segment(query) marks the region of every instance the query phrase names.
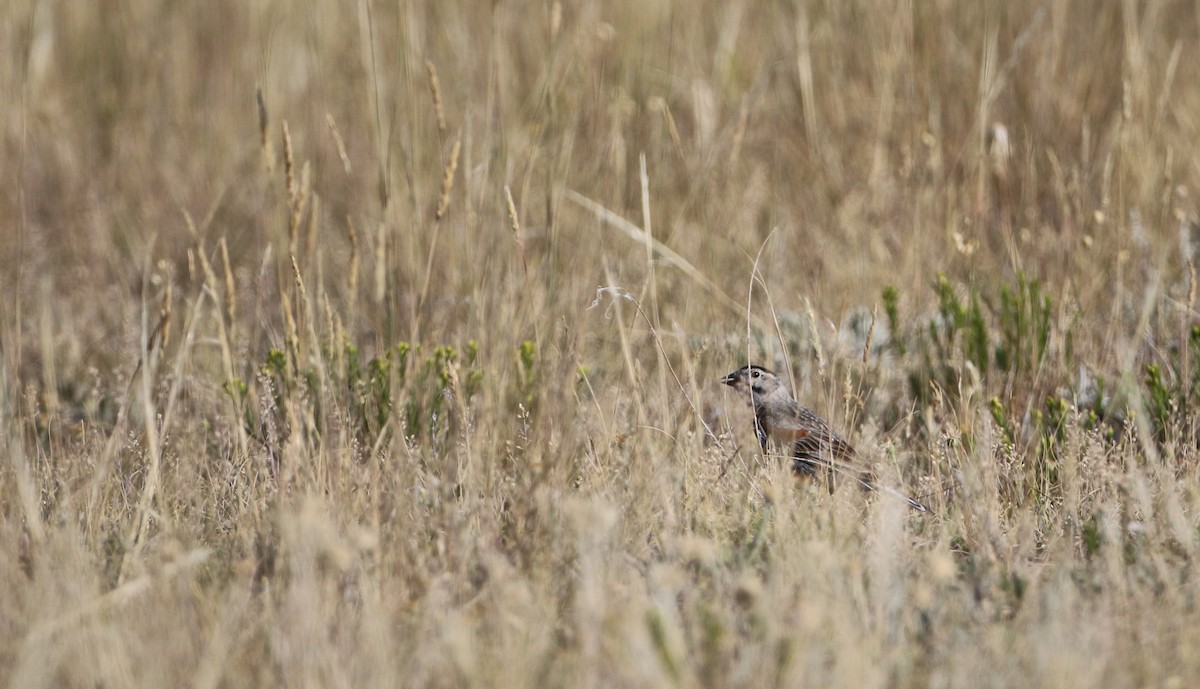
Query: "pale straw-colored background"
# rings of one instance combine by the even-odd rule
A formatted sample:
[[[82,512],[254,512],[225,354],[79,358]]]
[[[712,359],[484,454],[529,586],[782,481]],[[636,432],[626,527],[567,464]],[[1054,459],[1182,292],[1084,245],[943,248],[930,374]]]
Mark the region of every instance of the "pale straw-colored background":
[[[1200,679],[1200,612],[1194,244],[1200,156],[1200,7],[1190,2],[961,1],[350,1],[62,2],[6,0],[0,14],[0,674],[12,687],[1032,687],[1191,687]],[[750,360],[787,372],[797,395],[843,431],[882,484],[922,498],[932,510],[919,516],[888,496],[794,484],[781,458],[761,455],[743,407],[712,381]]]

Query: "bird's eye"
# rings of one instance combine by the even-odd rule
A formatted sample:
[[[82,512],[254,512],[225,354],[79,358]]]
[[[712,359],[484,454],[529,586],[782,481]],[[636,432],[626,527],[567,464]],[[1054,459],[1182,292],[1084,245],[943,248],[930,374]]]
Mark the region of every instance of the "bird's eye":
[[[762,375],[761,374],[758,370],[752,370],[751,373],[751,377],[754,378],[758,378]]]

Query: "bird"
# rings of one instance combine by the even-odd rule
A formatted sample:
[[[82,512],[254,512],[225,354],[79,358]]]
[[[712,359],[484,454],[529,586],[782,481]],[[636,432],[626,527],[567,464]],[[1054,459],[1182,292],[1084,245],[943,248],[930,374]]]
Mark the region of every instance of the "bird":
[[[794,471],[801,476],[814,478],[822,467],[827,468],[832,476],[834,467],[852,461],[856,454],[854,448],[845,440],[819,415],[796,401],[779,375],[761,366],[752,364],[731,372],[718,381],[746,396],[754,411],[755,434],[763,450],[767,450],[769,439],[791,444]],[[929,511],[926,506],[906,496],[901,495],[912,509],[922,512]],[[858,481],[866,488],[875,492],[882,489],[870,479],[859,476]],[[890,489],[883,492],[896,493]],[[834,487],[830,480],[830,491]]]

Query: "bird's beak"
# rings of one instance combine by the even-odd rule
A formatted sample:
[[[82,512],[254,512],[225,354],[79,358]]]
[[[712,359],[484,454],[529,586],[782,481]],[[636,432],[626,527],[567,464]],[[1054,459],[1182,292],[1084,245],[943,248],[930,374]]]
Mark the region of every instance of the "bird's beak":
[[[731,386],[735,385],[737,379],[734,373],[730,373],[718,380],[718,382]]]

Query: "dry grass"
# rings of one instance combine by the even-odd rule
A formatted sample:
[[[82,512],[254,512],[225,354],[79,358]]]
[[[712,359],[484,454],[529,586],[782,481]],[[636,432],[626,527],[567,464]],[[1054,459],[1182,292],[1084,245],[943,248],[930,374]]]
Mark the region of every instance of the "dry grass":
[[[1200,175],[1200,12],[1194,2],[979,2],[339,2],[55,3],[9,0],[0,15],[0,443],[0,673],[13,687],[504,686],[1194,686],[1200,678],[1200,483],[1194,255]],[[790,371],[799,396],[844,428],[884,482],[925,498],[933,513],[917,516],[889,497],[793,486],[778,458],[760,456],[741,407],[710,382],[749,359]]]

